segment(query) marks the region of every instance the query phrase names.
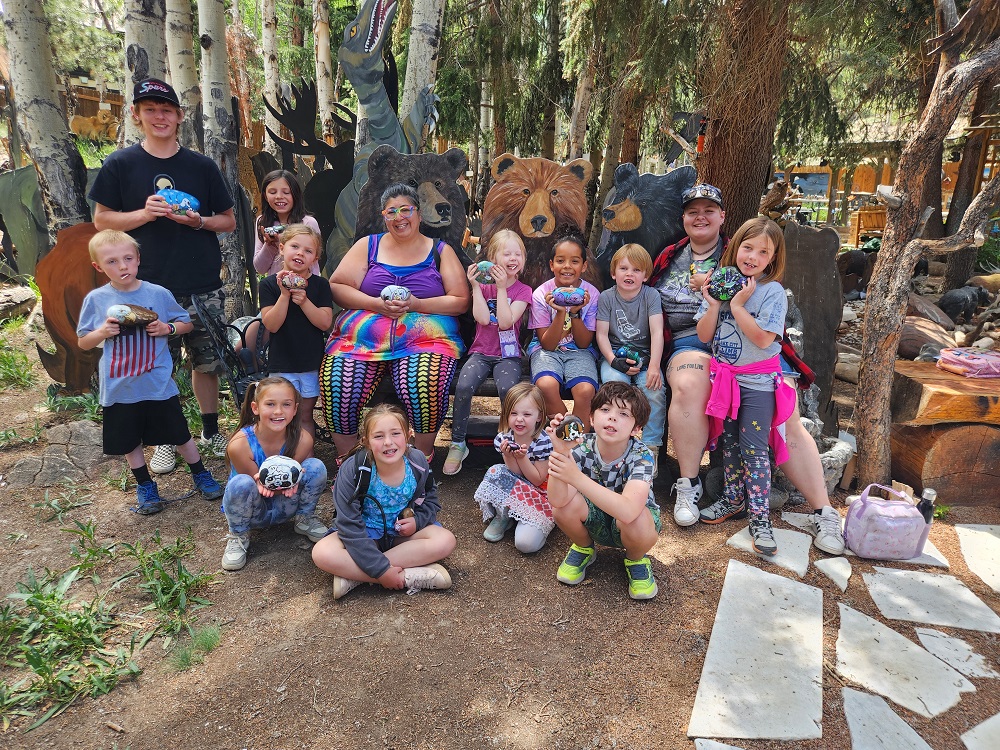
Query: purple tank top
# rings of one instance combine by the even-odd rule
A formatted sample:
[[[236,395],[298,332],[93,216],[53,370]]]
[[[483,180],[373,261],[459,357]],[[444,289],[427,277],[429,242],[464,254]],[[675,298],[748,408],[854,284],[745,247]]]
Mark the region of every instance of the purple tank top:
[[[425,259],[416,265],[404,266],[395,266],[378,262],[377,258],[379,242],[385,233],[369,236],[368,251],[368,271],[360,286],[360,291],[372,297],[378,297],[383,289],[389,285],[399,285],[408,288],[413,295],[420,299],[426,299],[445,295],[443,280],[435,262],[436,257],[444,243],[439,240]]]

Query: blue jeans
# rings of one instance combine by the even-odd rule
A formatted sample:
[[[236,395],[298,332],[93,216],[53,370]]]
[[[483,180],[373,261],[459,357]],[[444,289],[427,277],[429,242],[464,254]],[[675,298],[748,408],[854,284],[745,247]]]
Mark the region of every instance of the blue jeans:
[[[303,476],[300,480],[295,493],[290,498],[278,493],[268,499],[261,496],[253,477],[245,474],[238,474],[230,478],[225,490],[223,508],[232,534],[244,534],[254,528],[265,528],[290,520],[296,515],[310,517],[314,515],[318,499],[326,486],[327,473],[325,465],[317,458],[308,458],[303,463]]]
[[[665,384],[661,382],[659,390],[650,390],[646,388],[646,381],[647,369],[643,369],[636,375],[631,377],[613,368],[606,360],[602,359],[600,368],[601,382],[605,383],[614,381],[628,383],[639,387],[650,403],[650,413],[649,418],[642,431],[642,442],[648,447],[662,447],[666,413],[666,395]]]

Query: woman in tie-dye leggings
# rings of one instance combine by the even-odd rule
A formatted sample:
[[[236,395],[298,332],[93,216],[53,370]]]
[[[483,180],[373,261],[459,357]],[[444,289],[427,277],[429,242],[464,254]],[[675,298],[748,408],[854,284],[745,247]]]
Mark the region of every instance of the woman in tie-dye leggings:
[[[386,189],[380,203],[388,232],[361,239],[352,246],[329,279],[334,301],[345,310],[336,318],[320,370],[321,392],[324,416],[340,455],[346,455],[356,442],[361,409],[367,405],[384,373],[389,372],[415,433],[414,445],[430,458],[433,454],[434,441],[447,410],[450,385],[463,349],[457,317],[469,308],[469,286],[459,259],[450,246],[420,234],[419,198],[411,186],[399,184]],[[389,286],[403,287],[406,292],[382,296]]]

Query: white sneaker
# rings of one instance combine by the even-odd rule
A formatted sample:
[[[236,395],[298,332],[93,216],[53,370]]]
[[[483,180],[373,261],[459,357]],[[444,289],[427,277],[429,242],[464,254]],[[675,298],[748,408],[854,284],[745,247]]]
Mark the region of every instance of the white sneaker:
[[[342,597],[361,584],[361,581],[345,578],[334,574],[333,597],[335,600]]]
[[[703,492],[702,482],[693,486],[688,478],[682,477],[676,481],[674,488],[676,496],[674,510],[674,519],[678,526],[685,527],[691,526],[697,523],[699,519],[699,513],[698,502]]]
[[[249,548],[249,534],[234,534],[230,533],[227,537],[228,541],[226,547],[221,563],[222,570],[231,571],[237,571],[241,569],[245,566],[247,559],[247,552]]]
[[[452,584],[451,576],[444,567],[436,563],[432,565],[404,568],[404,578],[408,593],[423,589],[449,589]]]
[[[832,506],[824,506],[819,514],[813,513],[809,515],[809,530],[814,536],[814,545],[820,550],[832,555],[842,555],[846,549],[843,534],[841,517]]]
[[[305,536],[315,543],[324,538],[330,529],[313,516],[306,516],[298,513],[294,520],[294,531],[298,534]]]
[[[175,446],[171,445],[160,445],[155,448],[149,464],[150,471],[156,474],[165,474],[173,471],[176,466],[176,455]]]
[[[442,470],[443,474],[451,476],[456,475],[461,471],[464,460],[469,456],[469,450],[465,442],[451,442]]]
[[[658,476],[658,470],[659,454],[660,446],[647,446],[648,450],[651,452],[653,461],[653,479],[656,479]]]

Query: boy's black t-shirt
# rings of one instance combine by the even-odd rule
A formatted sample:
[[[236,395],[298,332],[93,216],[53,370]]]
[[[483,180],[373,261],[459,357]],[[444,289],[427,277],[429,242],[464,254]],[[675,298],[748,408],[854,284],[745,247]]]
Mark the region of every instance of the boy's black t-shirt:
[[[162,159],[149,154],[137,144],[112,153],[106,159],[93,184],[88,198],[112,210],[126,212],[142,209],[148,197],[164,187],[180,190],[195,196],[201,203],[199,214],[206,217],[225,212],[235,205],[216,162],[201,154],[182,148],[173,157]],[[220,273],[222,262],[221,249],[216,232],[194,229],[162,217],[127,232],[140,244],[139,278],[165,287],[176,296],[206,293],[220,288],[222,284]]]
[[[289,300],[287,315],[284,322],[277,332],[271,334],[268,353],[268,368],[270,372],[304,373],[318,371],[324,352],[325,335],[310,322],[299,305]],[[332,293],[328,280],[314,273],[307,281],[306,296],[317,307],[332,307]],[[262,309],[273,306],[280,296],[276,275],[272,275],[261,281],[259,289],[260,305]]]

